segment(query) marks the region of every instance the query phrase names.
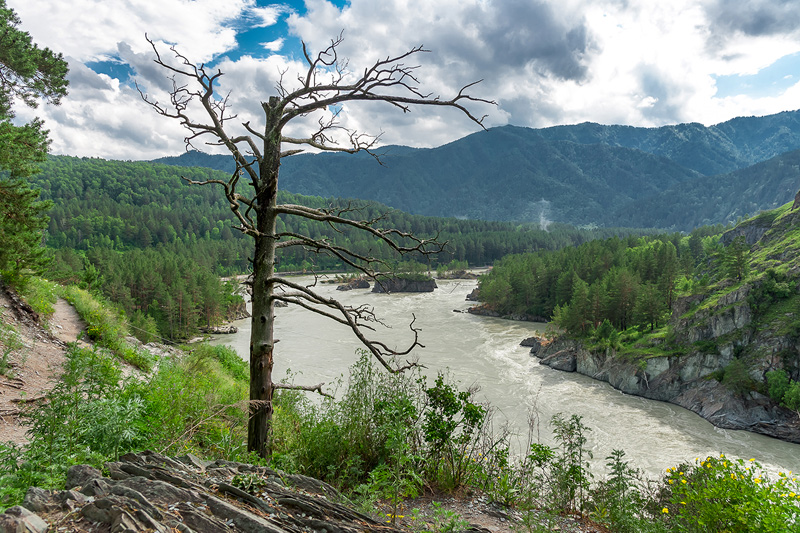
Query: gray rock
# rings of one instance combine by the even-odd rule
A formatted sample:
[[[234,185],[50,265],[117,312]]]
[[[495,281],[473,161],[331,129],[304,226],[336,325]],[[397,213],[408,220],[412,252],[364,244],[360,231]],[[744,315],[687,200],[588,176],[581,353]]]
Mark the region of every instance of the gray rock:
[[[575,352],[568,349],[564,349],[541,359],[540,364],[546,365],[556,370],[560,370],[570,372],[575,372],[577,368],[577,356]]]
[[[19,506],[15,506],[6,510],[4,514],[14,517],[18,520],[22,527],[21,531],[32,533],[45,533],[48,529],[48,525],[46,521],[26,508]]]
[[[0,517],[0,533],[26,533],[26,528],[25,523],[20,519],[16,517],[6,514],[2,514]]]
[[[60,505],[53,499],[53,492],[36,487],[30,487],[27,492],[23,500],[22,506],[27,509],[34,512],[49,512],[60,507]]]
[[[77,487],[82,487],[92,480],[102,478],[102,473],[98,469],[88,465],[74,465],[68,469],[66,476],[65,487],[67,489],[71,489]]]

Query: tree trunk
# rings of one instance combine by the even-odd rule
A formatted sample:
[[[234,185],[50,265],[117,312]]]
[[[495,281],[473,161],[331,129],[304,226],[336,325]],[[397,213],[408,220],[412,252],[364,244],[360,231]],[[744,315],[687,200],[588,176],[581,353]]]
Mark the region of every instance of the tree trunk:
[[[259,163],[259,182],[255,192],[257,217],[256,223],[259,235],[255,237],[255,253],[253,265],[253,285],[250,352],[250,417],[248,427],[248,451],[256,452],[260,457],[267,458],[271,455],[271,426],[273,411],[273,383],[272,374],[274,363],[274,303],[273,298],[274,288],[273,279],[276,259],[276,213],[278,178],[280,163],[280,131],[275,126],[280,117],[280,110],[275,108],[278,99],[271,96],[269,104],[262,104],[267,115],[266,135],[263,158]]]
[[[273,383],[272,379],[274,342],[273,334],[274,314],[273,303],[271,299],[272,287],[268,280],[272,275],[274,267],[275,243],[273,238],[261,236],[256,239],[252,304],[252,325],[250,347],[250,417],[248,427],[248,451],[256,452],[260,457],[268,458],[270,453],[269,445],[273,407],[272,403]]]

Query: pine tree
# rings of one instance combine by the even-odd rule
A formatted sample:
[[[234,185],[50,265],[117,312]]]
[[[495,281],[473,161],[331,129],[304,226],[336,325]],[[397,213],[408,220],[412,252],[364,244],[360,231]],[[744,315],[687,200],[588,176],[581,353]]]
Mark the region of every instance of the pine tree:
[[[36,201],[40,192],[31,188],[24,179],[37,171],[36,163],[45,160],[48,144],[47,133],[41,120],[35,119],[26,125],[18,126],[13,124],[14,112],[11,105],[16,99],[35,109],[40,98],[57,105],[66,92],[67,65],[62,56],[47,49],[40,49],[31,39],[29,34],[18,29],[20,20],[12,9],[7,8],[5,0],[0,0],[0,270],[7,278],[19,276],[26,270],[40,270],[45,264],[44,250],[41,246],[44,231],[48,224],[46,213],[51,204]]]

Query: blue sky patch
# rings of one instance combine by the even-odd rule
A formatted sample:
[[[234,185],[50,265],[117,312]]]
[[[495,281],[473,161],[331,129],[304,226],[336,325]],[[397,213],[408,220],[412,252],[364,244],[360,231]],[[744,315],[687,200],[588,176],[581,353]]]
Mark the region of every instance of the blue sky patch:
[[[794,53],[780,58],[771,65],[752,75],[737,75],[715,76],[717,90],[716,97],[721,98],[740,95],[744,95],[756,98],[774,96],[781,93],[800,81],[800,53]]]

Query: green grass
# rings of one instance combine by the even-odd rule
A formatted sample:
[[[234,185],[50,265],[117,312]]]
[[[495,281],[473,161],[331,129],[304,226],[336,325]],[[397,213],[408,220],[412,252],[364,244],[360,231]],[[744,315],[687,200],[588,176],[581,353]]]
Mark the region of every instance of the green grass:
[[[87,291],[74,286],[68,286],[59,288],[60,295],[73,305],[80,316],[87,324],[87,332],[89,339],[102,347],[107,348],[123,360],[146,372],[151,370],[155,361],[149,353],[130,344],[124,338],[130,335],[123,315],[105,302]]]

